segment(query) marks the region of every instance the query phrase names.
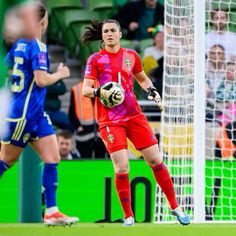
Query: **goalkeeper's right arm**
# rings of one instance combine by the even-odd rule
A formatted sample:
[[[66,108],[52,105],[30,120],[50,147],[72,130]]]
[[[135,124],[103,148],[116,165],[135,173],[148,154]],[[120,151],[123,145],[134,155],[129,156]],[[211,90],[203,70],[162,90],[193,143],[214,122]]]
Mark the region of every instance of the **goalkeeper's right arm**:
[[[83,82],[82,91],[83,96],[90,98],[94,98],[95,97],[94,93],[96,89],[95,87],[94,89],[94,80],[90,79],[84,78]]]

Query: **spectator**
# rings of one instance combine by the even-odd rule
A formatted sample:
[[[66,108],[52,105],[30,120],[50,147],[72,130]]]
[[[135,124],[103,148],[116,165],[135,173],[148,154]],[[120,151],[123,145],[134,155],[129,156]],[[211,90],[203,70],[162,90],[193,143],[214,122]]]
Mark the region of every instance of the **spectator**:
[[[60,110],[61,108],[61,101],[59,97],[59,95],[62,95],[66,93],[66,87],[63,81],[58,81],[58,82],[52,85],[47,87],[46,99],[45,102],[44,106],[45,110],[49,116],[54,126],[55,126],[61,129],[67,129],[73,132],[73,127],[70,123],[69,119],[66,113]]]
[[[218,158],[225,158],[229,159],[236,158],[236,100],[236,70],[235,63],[229,61],[226,66],[226,75],[224,80],[217,89],[216,94],[217,109],[216,111],[218,115],[216,120],[221,124],[221,129],[217,132],[216,136],[215,157]]]
[[[76,131],[76,147],[80,153],[82,158],[105,158],[107,152],[102,140],[99,135],[98,130],[98,126],[95,117],[94,102],[90,99],[83,96],[81,91],[82,87],[82,82],[80,82],[73,86],[71,92],[70,104],[69,111],[69,117],[71,122],[73,126]]]
[[[124,5],[114,17],[120,24],[123,29],[124,29],[123,33],[125,38],[132,40],[140,40],[152,37],[151,32],[148,32],[148,28],[154,26],[158,23],[159,24],[164,24],[164,7],[155,0],[140,0],[133,2],[129,2]]]
[[[58,144],[59,148],[59,152],[60,154],[61,160],[68,160],[79,159],[80,157],[80,153],[75,149],[73,149],[73,138],[72,133],[68,130],[61,130],[57,135]]]
[[[217,132],[216,137],[215,156],[216,158],[231,159],[236,159],[236,121],[232,121],[226,125],[223,125],[219,131]]]
[[[206,65],[206,89],[207,107],[206,114],[208,119],[212,120],[215,116],[216,98],[216,92],[220,85],[224,80],[225,76],[226,65],[225,64],[225,50],[223,46],[221,45],[215,44],[217,45],[213,45],[209,52],[208,57],[208,59]]]
[[[153,44],[153,46],[149,47],[144,50],[143,58],[142,63],[143,61],[143,67],[146,74],[150,76],[152,72],[154,69],[159,67],[160,65],[160,64],[159,60],[163,60],[164,48],[164,29],[162,25],[158,25],[154,28],[152,28]]]
[[[216,105],[217,121],[222,125],[226,124],[236,119],[236,72],[235,63],[231,62],[228,62],[226,66],[225,78],[224,79],[221,83],[217,89],[215,93]]]
[[[184,97],[179,95],[185,94],[189,88],[183,85],[185,82],[187,73],[191,70],[189,58],[186,56],[187,52],[185,48],[182,44],[181,40],[175,39],[170,39],[165,42],[166,46],[166,50],[167,52],[165,58],[166,56],[166,76],[167,76],[166,80],[166,84],[169,88],[165,91],[169,100],[171,100],[173,103],[178,102],[183,102]]]
[[[225,56],[227,60],[231,59],[231,57],[236,55],[236,43],[235,45],[236,38],[236,34],[232,32],[228,32],[227,29],[228,19],[228,14],[226,10],[220,9],[216,9],[211,12],[211,14],[212,30],[206,34],[206,53],[209,54],[210,49],[215,45],[219,44],[223,46],[225,49]]]
[[[225,63],[225,50],[223,46],[221,45],[213,45],[209,52],[207,61],[206,65],[207,89],[206,94],[208,98],[214,98],[214,93],[217,89],[224,79],[225,75],[225,68],[226,70]]]
[[[227,103],[236,102],[236,72],[235,63],[232,62],[228,62],[226,65],[225,79],[221,82],[216,92],[216,101],[218,102],[222,102]]]

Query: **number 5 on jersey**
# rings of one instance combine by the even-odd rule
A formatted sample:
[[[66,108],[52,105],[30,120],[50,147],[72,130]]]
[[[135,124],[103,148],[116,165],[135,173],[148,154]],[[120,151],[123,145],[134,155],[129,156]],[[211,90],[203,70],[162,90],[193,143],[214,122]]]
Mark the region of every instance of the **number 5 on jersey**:
[[[24,74],[22,70],[18,69],[18,65],[22,65],[24,63],[24,59],[20,57],[14,57],[14,64],[13,71],[12,75],[17,78],[16,82],[15,80],[11,87],[12,92],[21,92],[24,88]],[[19,81],[18,82],[18,77],[21,80]]]

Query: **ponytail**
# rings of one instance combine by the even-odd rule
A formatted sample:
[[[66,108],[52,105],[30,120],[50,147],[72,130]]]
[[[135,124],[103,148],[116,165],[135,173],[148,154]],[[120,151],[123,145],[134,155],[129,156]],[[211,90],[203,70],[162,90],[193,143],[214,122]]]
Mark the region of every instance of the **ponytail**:
[[[82,43],[85,44],[89,43],[91,41],[102,40],[102,30],[103,22],[95,21],[97,20],[92,20],[90,24],[91,25],[89,25],[85,27],[85,31],[81,39]]]
[[[91,21],[90,25],[89,25],[85,27],[85,31],[82,37],[81,38],[82,43],[85,44],[89,43],[91,41],[101,40],[102,41],[102,29],[104,24],[109,23],[114,23],[118,26],[119,30],[120,31],[121,31],[121,27],[118,21],[112,19],[108,19],[101,22],[94,20]],[[101,43],[102,46],[102,42]]]

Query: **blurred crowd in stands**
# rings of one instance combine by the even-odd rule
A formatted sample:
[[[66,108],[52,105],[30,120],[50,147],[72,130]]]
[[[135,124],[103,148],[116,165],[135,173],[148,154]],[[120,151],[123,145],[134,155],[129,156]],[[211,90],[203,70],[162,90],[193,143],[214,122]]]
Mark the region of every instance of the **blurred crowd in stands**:
[[[230,32],[229,29],[230,15],[228,10],[220,9],[214,9],[210,15],[210,20],[212,27],[210,31],[206,35],[206,46],[205,44],[207,58],[206,63],[206,122],[213,122],[220,127],[216,134],[215,155],[216,158],[222,158],[227,159],[236,158],[236,80],[236,43],[235,45],[236,36],[235,32]]]

